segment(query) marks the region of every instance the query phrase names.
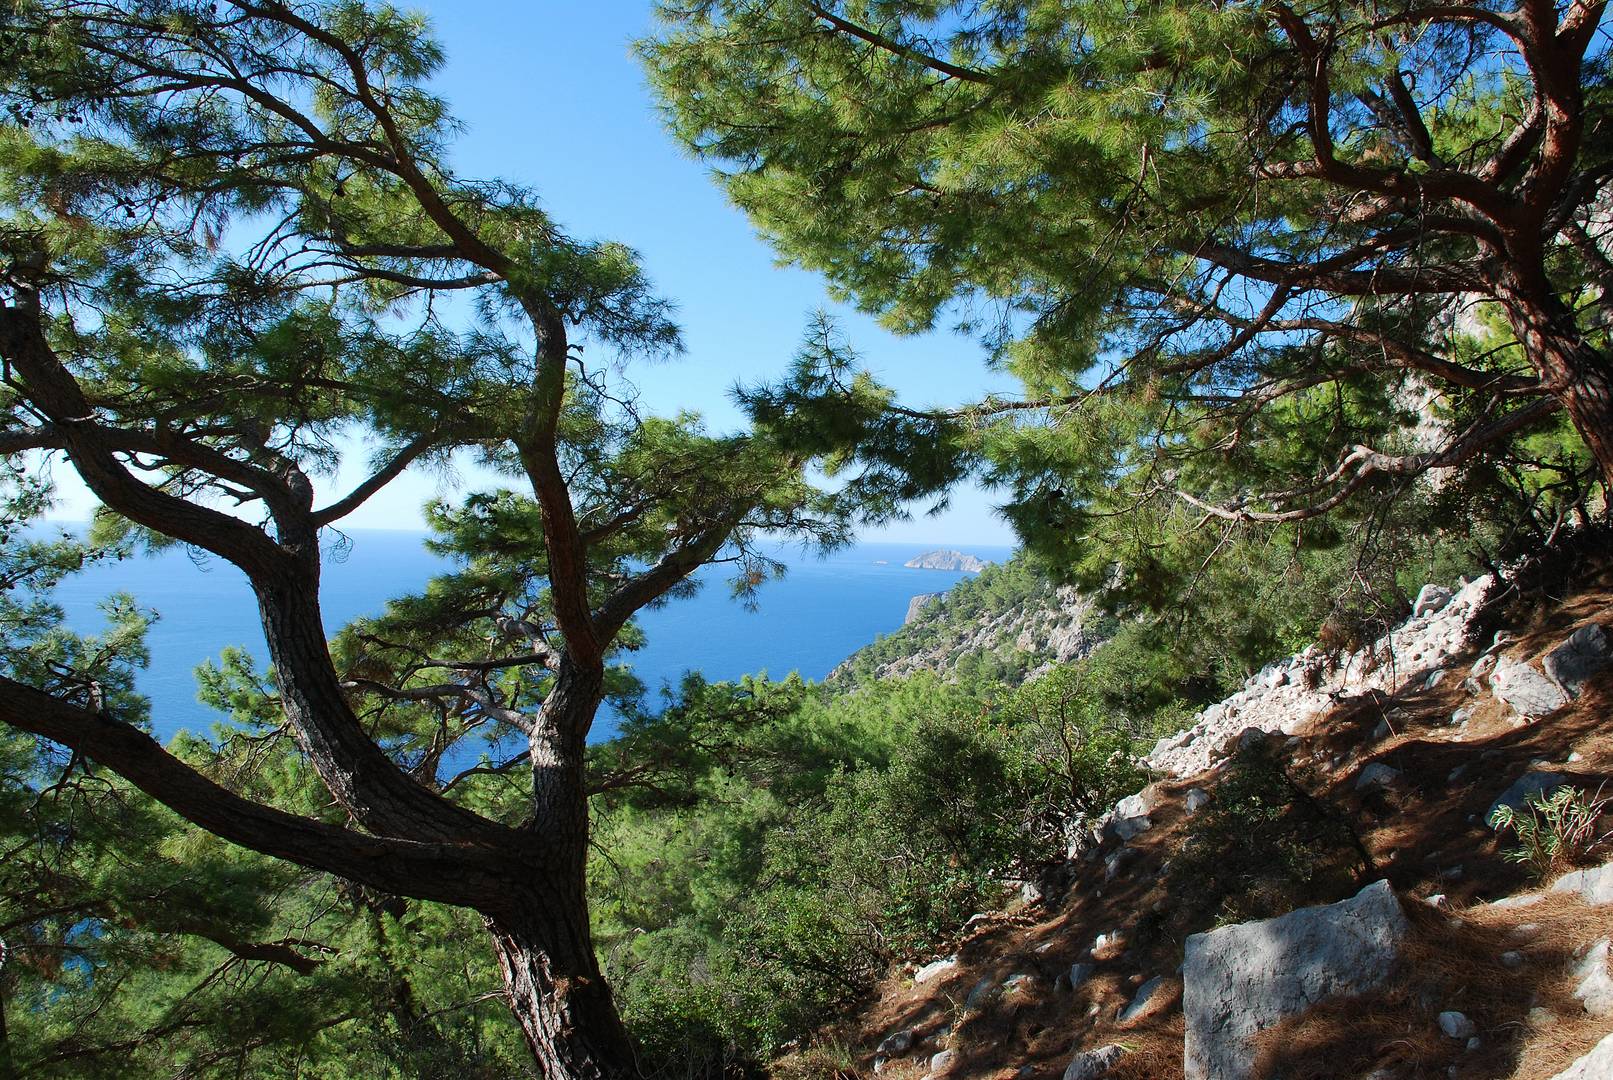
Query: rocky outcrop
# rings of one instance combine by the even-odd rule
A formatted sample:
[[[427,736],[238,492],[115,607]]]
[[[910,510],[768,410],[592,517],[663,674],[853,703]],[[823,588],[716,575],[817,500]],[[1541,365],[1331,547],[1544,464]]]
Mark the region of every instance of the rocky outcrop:
[[[909,568],[978,573],[991,563],[975,556],[957,551],[941,549],[924,553],[907,561],[903,565]]]
[[[924,609],[942,595],[938,593],[926,593],[917,595],[911,598],[904,618],[903,625],[909,625],[918,619]]]
[[[1387,880],[1365,887],[1356,897],[1330,906],[1300,909],[1278,918],[1225,927],[1187,938],[1183,998],[1186,1025],[1185,1070],[1188,1080],[1251,1080],[1255,1061],[1254,1036],[1259,1032],[1306,1011],[1323,1000],[1361,994],[1383,984],[1390,974],[1410,924]]]
[[[1433,680],[1464,646],[1468,624],[1492,584],[1487,575],[1465,585],[1458,591],[1424,589],[1418,596],[1418,614],[1368,647],[1332,658],[1315,647],[1268,666],[1248,680],[1240,692],[1204,710],[1190,729],[1159,741],[1147,759],[1148,767],[1180,777],[1202,772],[1220,759],[1227,739],[1251,727],[1291,735],[1345,698],[1373,690],[1394,691],[1413,679]]]
[[[981,659],[1004,669],[1003,676],[1009,683],[1038,677],[1053,666],[1082,658],[1102,642],[1093,626],[1095,609],[1091,601],[1071,587],[1053,587],[1037,577],[1023,573],[1012,563],[1005,566],[988,566],[979,578],[964,580],[945,593],[913,598],[903,628],[848,657],[828,675],[828,682],[842,684],[898,678],[929,671],[946,677],[971,660]]]

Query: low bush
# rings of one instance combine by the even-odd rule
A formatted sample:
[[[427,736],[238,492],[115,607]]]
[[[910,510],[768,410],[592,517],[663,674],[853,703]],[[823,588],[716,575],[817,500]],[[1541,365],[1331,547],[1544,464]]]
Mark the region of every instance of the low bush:
[[[1548,794],[1536,793],[1527,797],[1522,809],[1504,805],[1496,807],[1488,821],[1493,829],[1513,832],[1518,841],[1516,846],[1503,849],[1502,858],[1523,865],[1534,875],[1541,878],[1585,862],[1593,850],[1605,843],[1611,833],[1598,831],[1601,819],[1612,799],[1600,795],[1600,788],[1595,796],[1565,785]]]
[[[1286,771],[1268,739],[1246,745],[1234,756],[1222,781],[1215,787],[1213,803],[1193,819],[1185,841],[1170,863],[1166,891],[1177,900],[1173,914],[1183,923],[1206,914],[1227,923],[1273,917],[1307,904],[1333,902],[1351,894],[1371,867],[1370,859],[1349,822],[1307,791],[1301,780]]]

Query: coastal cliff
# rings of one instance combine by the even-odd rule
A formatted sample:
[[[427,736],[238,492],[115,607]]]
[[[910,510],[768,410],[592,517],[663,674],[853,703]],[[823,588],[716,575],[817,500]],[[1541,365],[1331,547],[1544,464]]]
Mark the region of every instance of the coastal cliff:
[[[982,673],[1012,684],[1032,679],[1052,666],[1084,657],[1112,631],[1111,621],[1101,618],[1090,600],[1069,586],[1053,586],[1018,560],[999,565],[985,564],[977,578],[963,580],[945,593],[917,595],[911,600],[903,627],[852,654],[829,674],[827,682],[844,686],[930,671],[949,679]]]

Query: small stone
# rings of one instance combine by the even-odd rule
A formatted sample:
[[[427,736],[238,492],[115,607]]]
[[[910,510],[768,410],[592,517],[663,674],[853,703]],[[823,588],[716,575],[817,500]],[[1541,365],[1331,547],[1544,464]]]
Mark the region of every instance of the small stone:
[[[889,1067],[889,1058],[882,1055],[876,1055],[873,1062],[873,1070],[876,1075],[882,1074]]]
[[[1382,719],[1374,729],[1370,737],[1372,741],[1380,741],[1388,738],[1394,733],[1387,719]]]
[[[958,966],[958,958],[954,955],[937,960],[918,969],[914,975],[914,984],[922,984],[938,976],[949,972]]]
[[[907,1052],[913,1046],[915,1034],[911,1028],[899,1030],[888,1035],[877,1047],[877,1054],[888,1056],[898,1056]]]
[[[1482,1043],[1481,1039],[1475,1036],[1468,1039],[1466,1045],[1467,1052],[1473,1052],[1477,1050],[1481,1047]]]
[[[1426,677],[1423,683],[1423,690],[1431,690],[1437,687],[1445,678],[1448,673],[1445,669],[1437,669]]]
[[[1495,667],[1497,660],[1495,654],[1484,654],[1472,666],[1470,670],[1470,676],[1475,679],[1479,679]]]
[[[1120,874],[1123,869],[1138,857],[1140,853],[1131,847],[1121,847],[1105,858],[1105,870],[1104,881],[1110,881]]]
[[[1499,958],[1502,965],[1510,969],[1515,969],[1520,967],[1524,964],[1524,959],[1521,953],[1515,950],[1509,950],[1502,953]]]
[[[1186,812],[1191,815],[1196,814],[1205,808],[1211,802],[1211,796],[1205,789],[1195,787],[1186,792],[1184,798],[1184,804]]]
[[[1110,824],[1110,830],[1121,842],[1126,842],[1151,829],[1153,825],[1151,818],[1146,815],[1129,817],[1116,817]]]
[[[1003,982],[1003,989],[1005,993],[1013,994],[1023,992],[1029,989],[1035,977],[1027,973],[1016,973]]]
[[[1464,866],[1461,864],[1457,864],[1440,871],[1438,876],[1444,880],[1458,880],[1464,875]]]
[[[1119,1060],[1125,1052],[1122,1046],[1110,1044],[1094,1050],[1078,1052],[1072,1059],[1063,1075],[1063,1080],[1097,1080],[1105,1075]]]
[[[1090,963],[1077,963],[1072,965],[1067,974],[1067,981],[1069,988],[1073,991],[1079,989],[1091,976],[1095,970],[1095,965]]]
[[[1449,722],[1450,726],[1459,726],[1467,723],[1473,715],[1474,709],[1470,706],[1464,706],[1454,711],[1451,715]]]
[[[1436,613],[1450,603],[1453,595],[1451,589],[1435,584],[1426,584],[1419,592],[1413,606],[1413,619]]]
[[[1474,1034],[1475,1028],[1473,1022],[1462,1013],[1458,1011],[1443,1011],[1438,1016],[1438,1023],[1442,1032],[1451,1039],[1466,1040]]]
[[[957,1055],[955,1051],[949,1049],[940,1052],[932,1056],[929,1060],[929,1070],[931,1074],[942,1072],[956,1061]]]
[[[997,983],[991,976],[980,978],[967,994],[964,1002],[965,1008],[978,1008],[997,988]]]
[[[1443,908],[1448,906],[1447,896],[1443,893],[1436,893],[1430,895],[1424,899],[1424,902],[1430,906],[1437,908]]]
[[[1128,1023],[1149,1009],[1164,988],[1166,981],[1164,976],[1155,976],[1142,984],[1138,989],[1131,1003],[1118,1013],[1117,1021],[1123,1024]]]
[[[1376,787],[1389,787],[1398,781],[1401,775],[1399,771],[1381,762],[1375,762],[1365,767],[1358,776],[1355,787],[1358,790]]]
[[[1099,934],[1095,939],[1092,951],[1095,954],[1112,950],[1121,947],[1125,941],[1125,935],[1123,930],[1116,930]]]

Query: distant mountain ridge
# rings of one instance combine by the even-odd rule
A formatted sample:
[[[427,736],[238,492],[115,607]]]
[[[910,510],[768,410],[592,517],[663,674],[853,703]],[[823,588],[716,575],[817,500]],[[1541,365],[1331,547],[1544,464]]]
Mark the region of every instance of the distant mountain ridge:
[[[979,573],[992,564],[973,555],[954,550],[938,549],[917,556],[902,564],[908,568],[925,569]]]

